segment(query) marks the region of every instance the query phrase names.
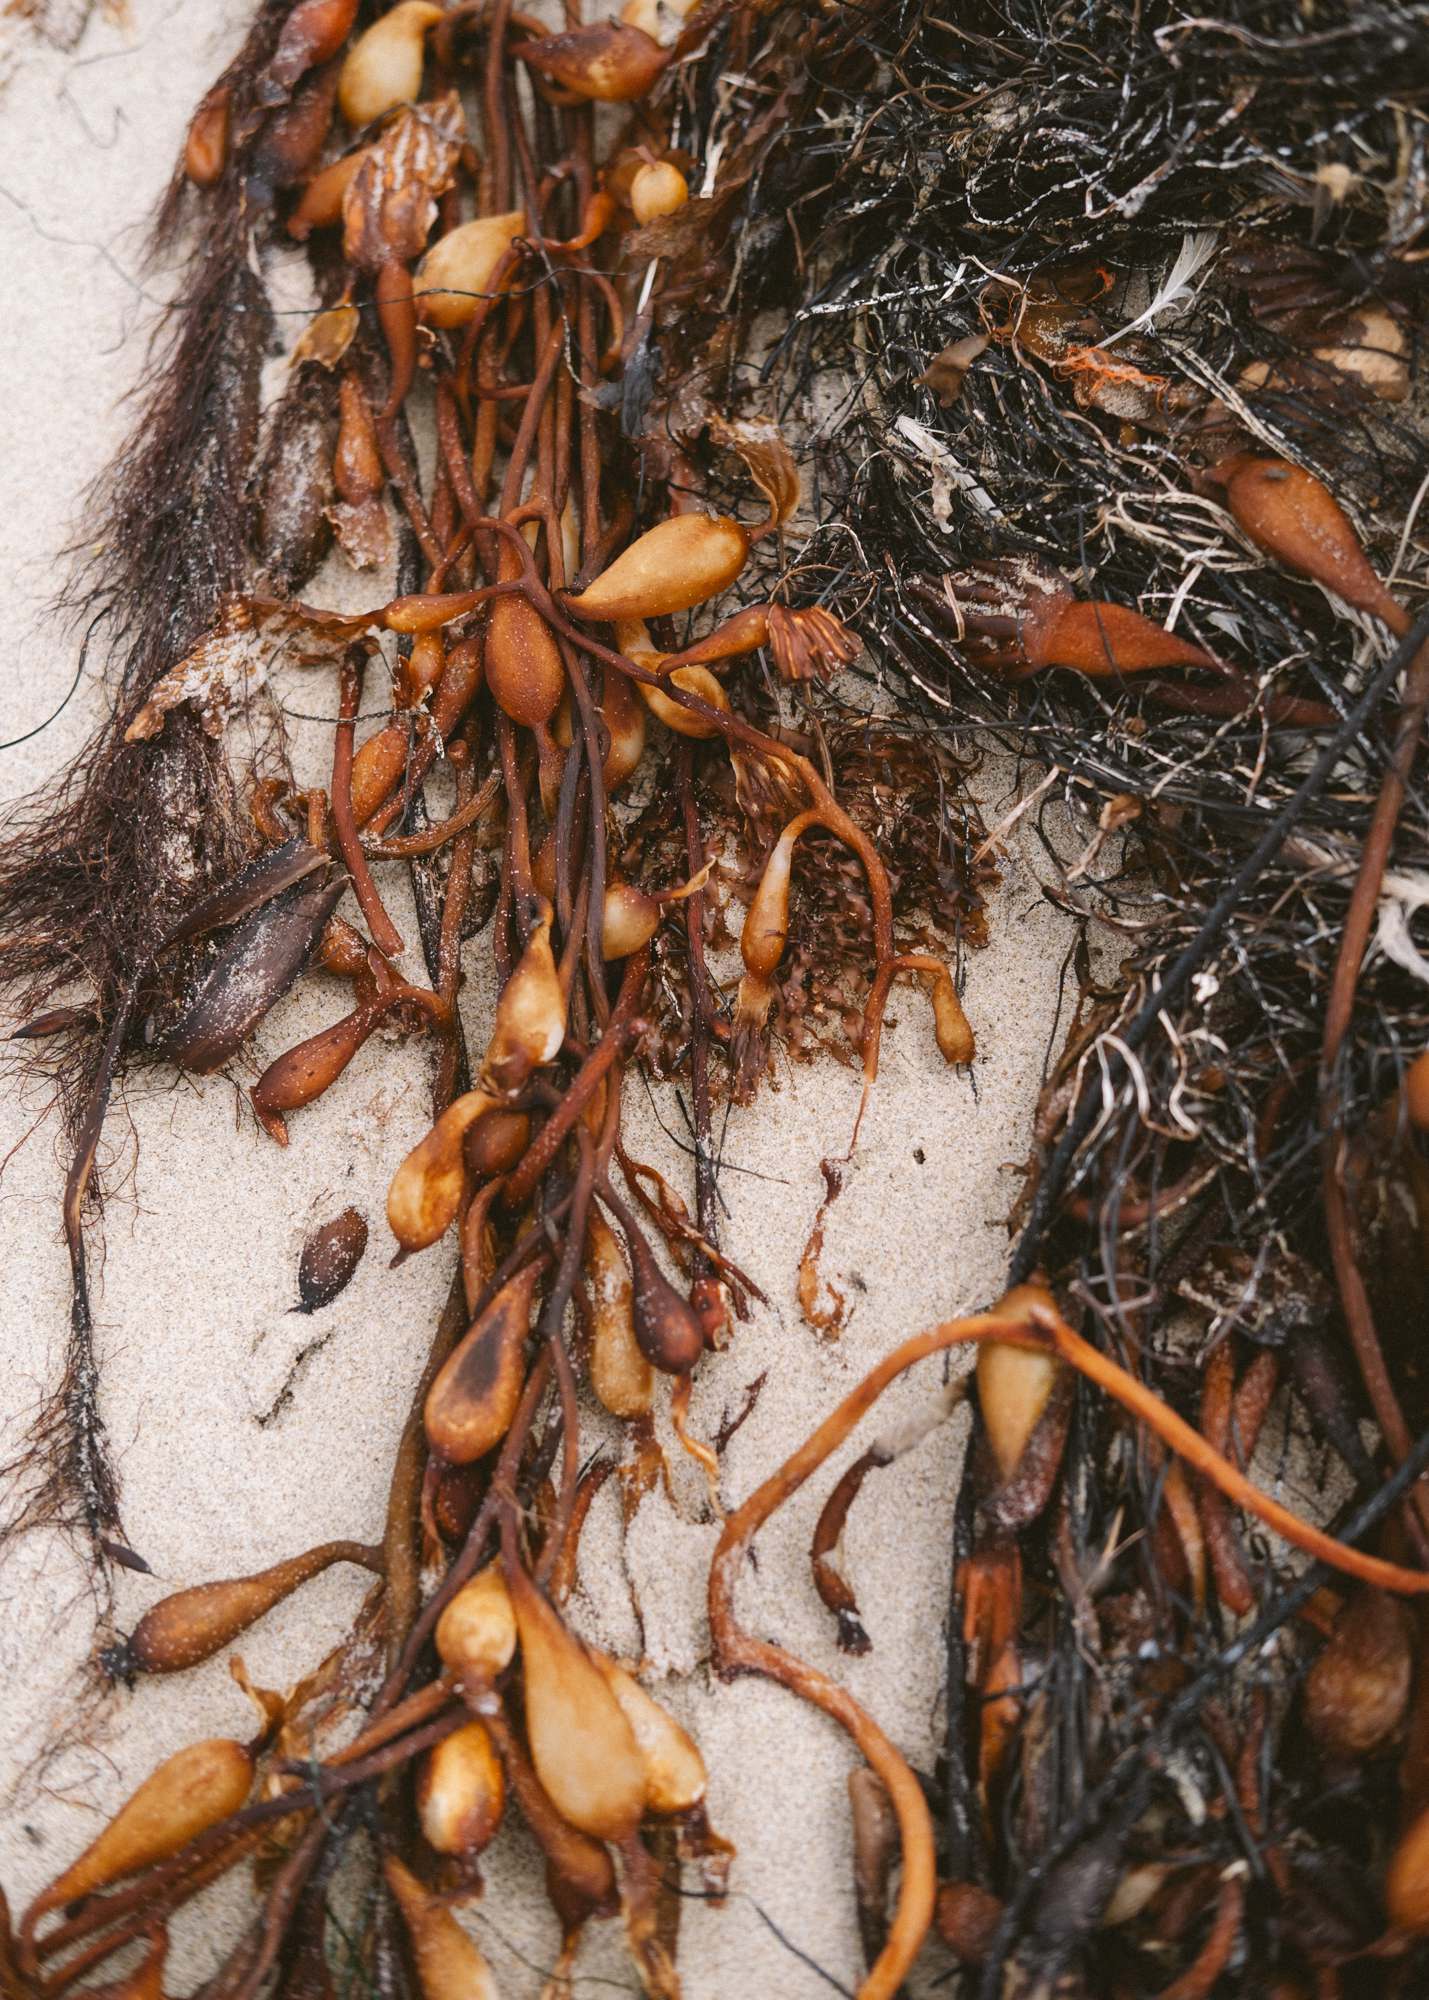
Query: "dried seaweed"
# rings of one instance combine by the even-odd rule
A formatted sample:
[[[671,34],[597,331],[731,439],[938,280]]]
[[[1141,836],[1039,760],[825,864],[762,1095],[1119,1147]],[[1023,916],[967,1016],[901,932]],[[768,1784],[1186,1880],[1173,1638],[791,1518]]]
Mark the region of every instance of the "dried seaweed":
[[[1114,972],[1078,951],[1076,1016],[1044,1090],[1003,1305],[906,1341],[726,1524],[710,1578],[715,1666],[771,1675],[842,1722],[885,1789],[861,1781],[858,1905],[874,1995],[894,1992],[931,1924],[988,1995],[1039,1987],[1188,1996],[1280,1982],[1346,1996],[1422,1985],[1424,1920],[1398,1878],[1429,1813],[1422,1624],[1355,1614],[1365,1592],[1424,1594],[1422,1313],[1427,1167],[1406,1074],[1429,1034],[1415,919],[1429,874],[1429,818],[1415,766],[1429,694],[1418,517],[1429,471],[1415,388],[1428,212],[1420,10],[1266,3],[1214,20],[1153,7],[712,6],[663,55],[628,22],[508,44],[509,8],[381,16],[416,58],[356,160],[322,162],[335,90],[354,134],[371,123],[358,74],[327,72],[357,19],[344,0],[274,1],[196,115],[186,161],[204,210],[147,416],[106,491],[104,553],[73,601],[112,638],[115,716],[80,776],[34,807],[0,861],[14,987],[59,1027],[48,1051],[77,1146],[66,1211],[76,1288],[69,1371],[39,1433],[42,1498],[113,1550],[118,1503],[99,1428],[81,1223],[108,1096],[145,1030],[204,1009],[202,974],[289,914],[239,908],[249,851],[307,838],[348,868],[369,934],[329,922],[317,961],[353,984],[353,1012],[269,1066],[253,1103],[274,1138],[385,1019],[436,1039],[435,1124],[393,1177],[387,1216],[404,1255],[458,1227],[461,1262],[396,1459],[381,1567],[382,1690],[355,1745],[316,1760],[308,1707],[343,1706],[379,1613],[314,1681],[265,1706],[255,1759],[300,1788],[231,1808],[136,1884],[48,1932],[65,1877],[22,1920],[31,1961],[95,1936],[96,1964],[284,1816],[306,1815],[226,1976],[247,1993],[293,1950],[355,1828],[384,1870],[361,1923],[380,1980],[398,1982],[394,1926],[451,1937],[393,1774],[469,1730],[461,1686],[552,1864],[569,1965],[582,1921],[614,1908],[617,1846],[632,1962],[648,1991],[675,1993],[674,1942],[638,1824],[655,1797],[558,1609],[602,1463],[581,1468],[577,1367],[627,1429],[626,1508],[658,1477],[653,1378],[672,1375],[671,1423],[718,1495],[718,1458],[687,1426],[691,1370],[751,1289],[721,1248],[711,1104],[750,1093],[784,1052],[859,1057],[870,1084],[894,975],[929,976],[939,1048],[960,1063],[972,1045],[944,958],[982,941],[990,852],[962,783],[990,745],[1029,775],[1022,810],[1061,904],[1118,935]],[[751,1536],[905,1365],[975,1340],[977,1419],[954,1539],[938,1848],[923,1783],[846,1690],[737,1626],[732,1583]],[[337,670],[332,798],[230,757],[189,703],[226,639],[273,619]],[[262,243],[327,218],[343,248],[313,253],[325,315],[259,456]],[[351,620],[255,592],[294,589],[322,543],[334,415],[340,543],[363,561],[390,498],[403,523],[399,596]],[[655,1066],[690,1086],[695,1209],[619,1143],[619,1089],[648,1016]],[[482,822],[505,807],[485,915],[502,999],[480,1065],[452,1030]],[[1296,1435],[1367,1497],[1338,1539],[1246,1472],[1258,1444]],[[597,183],[590,100],[664,76],[639,125],[672,199],[611,230],[644,166],[622,138]],[[419,340],[413,266],[432,232],[449,260],[466,182],[498,247]],[[488,1577],[521,1619],[521,1664],[474,1653],[442,1614]],[[880,1443],[834,1493],[814,1548],[819,1588],[858,1644],[858,1578],[829,1563],[859,1478],[894,1453]],[[1357,1762],[1326,1687],[1363,1630],[1389,1636]],[[430,989],[399,981],[378,863],[412,862]],[[356,749],[369,626],[401,635],[391,717]],[[685,1793],[678,1839],[720,1892],[727,1858]],[[456,807],[430,826],[420,787],[439,750],[452,759]],[[270,1582],[212,1585],[229,1636]],[[643,766],[645,702],[670,730],[628,804],[609,800]],[[425,476],[404,411],[430,401],[439,449]],[[860,634],[867,713],[823,678],[847,661]],[[869,1818],[885,1794],[904,1846],[891,1917],[888,1830]],[[1261,1528],[1331,1565],[1299,1583]],[[157,228],[174,245],[193,199],[177,177]],[[461,146],[463,88],[482,125],[482,159]],[[200,952],[192,909],[238,929]],[[739,578],[722,623],[684,619]],[[738,992],[722,984],[740,908]],[[453,1681],[426,1678],[432,1630]],[[560,1655],[558,1701],[532,1661]],[[586,254],[609,230],[614,279]]]
[[[1235,452],[1305,468],[1336,498],[1412,615],[1425,579],[1419,515],[1429,464],[1415,379],[1426,322],[1422,258],[1429,212],[1421,9],[1265,6],[1194,20],[1167,9],[904,6],[726,15],[681,90],[692,150],[728,149],[708,189],[719,280],[672,313],[663,352],[704,351],[713,380],[762,340],[759,397],[802,422],[820,522],[801,552],[800,579],[863,634],[881,687],[966,753],[997,744],[1028,773],[1026,814],[1059,902],[1117,927],[1118,974],[1099,985],[1084,966],[1076,1020],[1044,1093],[1009,1277],[1045,1276],[1103,1345],[1188,1416],[1200,1409],[1208,1357],[1223,1352],[1243,1423],[1260,1425],[1283,1352],[1298,1390],[1270,1403],[1316,1453],[1342,1451],[1357,1485],[1371,1476],[1354,1424],[1403,1403],[1403,1430],[1382,1427],[1378,1465],[1402,1459],[1425,1408],[1402,1332],[1422,1314],[1423,1153],[1404,1112],[1403,1077],[1429,1035],[1429,1004],[1410,952],[1372,948],[1346,972],[1341,947],[1359,861],[1399,731],[1394,693],[1424,626],[1396,654],[1380,628],[1264,550],[1226,492]],[[1309,1977],[1325,1992],[1414,1991],[1421,1958],[1352,1962],[1376,1935],[1389,1827],[1425,1802],[1386,1742],[1355,1771],[1332,1770],[1338,1827],[1320,1809],[1328,1752],[1303,1731],[1294,1689],[1314,1644],[1287,1637],[1272,1658],[1223,1650],[1239,1591],[1263,1608],[1281,1586],[1267,1549],[1237,1555],[1227,1523],[1105,1413],[1087,1405],[1035,1478],[1041,1498],[1015,1529],[1027,1580],[1012,1618],[1022,1688],[1008,1750],[989,1731],[1006,1704],[975,1644],[950,1659],[946,1866],[958,1885],[943,1934],[990,1995],[1061,1975],[1083,1991],[1204,1993]],[[1377,935],[1397,939],[1429,857],[1429,807],[1417,772],[1395,824]],[[1107,633],[1131,610],[1175,635],[1147,673],[1129,651],[1047,646],[1048,607],[1090,602]],[[1008,1532],[1007,1495],[983,1447],[965,1475],[982,1522],[956,1561],[952,1626],[961,1627],[974,1572]],[[1109,1807],[1135,1741],[1164,1725],[1181,1792],[1147,1767],[1077,1858],[1054,1835],[1091,1795]],[[1226,1684],[1169,1707],[1171,1661],[1220,1661]],[[1133,1876],[1148,1886],[1136,1915],[1105,1925],[1107,1901]],[[1326,1057],[1325,1013],[1337,980],[1350,1008]],[[1385,1383],[1360,1374],[1368,1328],[1383,1346]],[[677,430],[691,401],[685,381],[656,413]],[[1337,1883],[1335,1917],[1305,1918],[1328,1879]],[[1239,1862],[1247,1887],[1228,1902],[1217,1887]],[[1211,1810],[1187,1817],[1188,1782]]]

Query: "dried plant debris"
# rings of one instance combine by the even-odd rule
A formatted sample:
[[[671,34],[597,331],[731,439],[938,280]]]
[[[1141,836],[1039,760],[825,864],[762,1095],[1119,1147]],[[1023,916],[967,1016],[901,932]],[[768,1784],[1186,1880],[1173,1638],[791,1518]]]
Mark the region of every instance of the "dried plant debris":
[[[19,1919],[16,1976],[57,1991],[142,1937],[158,1965],[169,1914],[208,1880],[262,1852],[261,1908],[214,1990],[306,1989],[335,1869],[366,1855],[365,1962],[394,1967],[404,1938],[427,1998],[489,1989],[489,1970],[455,1914],[506,1811],[518,1810],[544,1854],[569,1977],[586,1923],[618,1914],[643,1989],[680,1990],[658,1870],[694,1862],[717,1900],[731,1857],[704,1817],[700,1751],[629,1673],[578,1640],[562,1612],[586,1510],[612,1462],[581,1468],[581,1392],[624,1427],[624,1514],[660,1476],[656,1398],[720,1504],[718,1454],[687,1425],[691,1375],[755,1290],[722,1245],[712,1115],[792,1057],[832,1052],[873,1084],[891,996],[926,999],[943,1062],[976,1059],[976,960],[996,851],[966,792],[989,746],[1018,756],[1051,895],[1121,932],[1114,975],[1075,953],[1076,1005],[1042,1092],[1003,1301],[905,1340],[724,1523],[709,1582],[713,1666],[775,1679],[840,1722],[867,1763],[851,1791],[864,1997],[893,1995],[933,1934],[967,1992],[1412,1994],[1428,1971],[1428,1386],[1417,1336],[1429,1307],[1429,1019],[1418,918],[1429,873],[1422,359],[1429,232],[1422,10],[1272,3],[1211,20],[1152,7],[646,6],[547,33],[510,9],[270,0],[196,112],[155,243],[188,258],[138,428],[102,491],[103,532],[72,601],[109,656],[115,715],[75,771],[20,814],[0,854],[0,903],[23,1062],[54,1078],[75,1148],[64,1210],[75,1284],[69,1365],[24,1457],[20,1523],[67,1518],[120,1561],[118,1488],[100,1424],[84,1239],[106,1106],[128,1063],[226,1064],[293,979],[347,981],[350,1009],[257,1079],[254,1144],[278,1141],[381,1027],[426,1039],[434,1059],[432,1128],[392,1174],[386,1219],[400,1257],[454,1244],[454,1281],[396,1458],[383,1548],[337,1543],[152,1606],[125,1658],[163,1672],[218,1648],[332,1561],[378,1572],[363,1618],[332,1658],[285,1696],[254,1688],[259,1734],[180,1748]],[[978,1367],[856,1458],[821,1510],[812,1577],[849,1651],[879,1646],[841,1537],[861,1485],[966,1399],[974,1420],[949,1562],[944,1756],[921,1775],[844,1687],[738,1625],[733,1585],[755,1534],[907,1367],[972,1342]],[[329,677],[339,705],[329,784],[297,793],[264,677],[275,644]],[[694,1205],[624,1146],[620,1102],[642,1061],[688,1092]],[[259,410],[267,252],[305,244],[319,306],[273,409]],[[341,616],[296,598],[331,543],[370,580],[396,550],[396,587]],[[473,937],[501,993],[485,1050],[467,1051],[455,1007]],[[366,1242],[347,1215],[299,1275],[304,1304],[332,1297]],[[407,866],[426,981],[406,975],[386,887]],[[380,725],[358,738],[383,638],[397,653]]]
[[[1426,854],[1423,494],[1429,462],[1417,393],[1429,201],[1417,10],[1277,7],[1194,21],[1162,9],[733,11],[684,88],[691,130],[724,142],[700,248],[719,279],[677,306],[664,353],[703,349],[706,385],[730,380],[750,336],[764,341],[761,390],[809,421],[803,473],[820,506],[799,570],[866,640],[866,672],[956,743],[1010,747],[1033,773],[1026,809],[1060,900],[1119,925],[1125,952],[1112,984],[1082,966],[1074,1021],[1044,1092],[1008,1277],[1050,1287],[1097,1350],[1139,1382],[1132,1429],[1047,1354],[987,1341],[953,1569],[946,1758],[934,1785],[937,1845],[883,1755],[864,1750],[900,1814],[905,1880],[870,1923],[866,1865],[855,1880],[875,1992],[893,1991],[943,1877],[937,1927],[973,1990],[1212,1994],[1265,1982],[1341,1994],[1417,1990],[1422,1784],[1410,1698],[1429,1658],[1414,1620],[1407,1679],[1394,1615],[1337,1584],[1298,1622],[1284,1562],[1200,1471],[1206,1446],[1245,1468],[1268,1424],[1289,1428],[1307,1467],[1336,1455],[1364,1495],[1424,1463],[1426,1411],[1410,1329],[1423,1320],[1428,1168],[1410,1080],[1429,1033],[1412,909]],[[830,1704],[801,1668],[732,1627],[721,1575],[752,1525],[741,1518],[711,1579],[717,1658]],[[1359,1669],[1375,1741],[1350,1762],[1335,1689]],[[813,1550],[819,1589],[844,1621],[860,1579],[830,1566],[829,1509]],[[1379,1535],[1417,1568],[1429,1551],[1415,1499]],[[664,430],[688,438],[698,394],[668,367]],[[1072,846],[1046,810],[1058,798],[1092,829]],[[827,1425],[785,1469],[796,1484],[830,1445]],[[1270,1651],[1228,1646],[1240,1620],[1257,1619]],[[849,1425],[889,1376],[882,1365],[849,1403]],[[1299,1683],[1335,1629],[1313,1695]],[[851,1474],[829,1499],[842,1524]]]

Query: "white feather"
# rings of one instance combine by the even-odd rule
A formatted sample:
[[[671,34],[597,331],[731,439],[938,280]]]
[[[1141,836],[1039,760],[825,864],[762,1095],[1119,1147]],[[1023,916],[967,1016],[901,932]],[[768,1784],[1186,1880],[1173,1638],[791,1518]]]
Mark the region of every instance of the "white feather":
[[[1147,306],[1131,322],[1098,344],[1105,346],[1129,333],[1149,325],[1163,315],[1177,316],[1195,296],[1198,288],[1196,281],[1216,255],[1219,247],[1219,233],[1214,230],[1184,232],[1177,255]]]
[[[1383,877],[1375,946],[1379,952],[1417,979],[1429,984],[1429,963],[1415,944],[1410,931],[1410,919],[1418,911],[1429,905],[1429,876],[1395,871]]]

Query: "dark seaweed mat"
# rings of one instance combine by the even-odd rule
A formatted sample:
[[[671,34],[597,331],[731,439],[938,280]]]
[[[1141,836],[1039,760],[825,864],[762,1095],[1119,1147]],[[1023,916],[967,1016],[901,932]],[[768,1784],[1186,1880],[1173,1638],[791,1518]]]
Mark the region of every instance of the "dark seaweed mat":
[[[725,141],[707,226],[725,279],[708,294],[779,335],[757,367],[713,313],[690,310],[665,335],[667,381],[701,337],[713,377],[801,433],[820,523],[788,583],[857,622],[877,678],[964,754],[992,741],[1058,780],[1036,816],[1050,894],[1123,927],[1102,984],[1072,958],[1083,1097],[1098,1109],[1019,1264],[1043,1263],[1094,1336],[1194,1421],[1208,1344],[1230,1338],[1240,1366],[1269,1344],[1283,1361],[1279,1457],[1260,1467],[1304,1505],[1342,1447],[1363,1490],[1375,1479],[1352,1426],[1365,1412],[1335,1297],[1319,1209],[1318,1055],[1325,998],[1356,858],[1386,759],[1390,713],[1364,730],[1223,925],[1201,938],[1209,908],[1306,774],[1316,743],[1250,714],[1214,721],[1170,714],[1139,692],[1050,673],[1010,690],[981,669],[917,588],[989,560],[1049,562],[1087,595],[1178,618],[1265,690],[1313,697],[1343,716],[1387,649],[1362,621],[1247,548],[1210,503],[1202,472],[1231,441],[1292,458],[1327,481],[1387,575],[1429,463],[1414,407],[1351,401],[1308,388],[1237,392],[1247,362],[1293,363],[1324,316],[1369,303],[1393,309],[1416,351],[1425,333],[1427,14],[1423,8],[1234,6],[1211,18],[1168,6],[952,7],[933,4],[726,14],[681,82],[695,153]],[[1398,1820],[1400,1743],[1350,1769],[1323,1755],[1303,1728],[1295,1690],[1318,1642],[1288,1628],[1243,1659],[1224,1649],[1234,1621],[1188,1601],[1155,1533],[1164,1470],[1083,1393],[1056,1502],[1021,1542],[1030,1580],[1022,1642],[1028,1714],[1014,1771],[985,1828],[967,1798],[968,1719],[955,1699],[940,1789],[947,1873],[987,1884],[1013,1905],[981,1990],[1022,1991],[1017,1975],[1064,1973],[1068,1992],[1155,1994],[1207,1941],[1218,1870],[1247,1867],[1246,1909],[1217,1993],[1284,1975],[1354,1995],[1422,1991],[1425,1959],[1351,1961],[1382,1929],[1382,1871]],[[1108,333],[1132,318],[1192,232],[1215,230],[1225,246],[1188,309],[1141,332],[1142,364],[1200,406],[1135,429],[1076,401],[1067,377],[1005,341],[988,347],[947,409],[920,379],[945,344],[986,326],[989,295],[1091,260],[1109,274]],[[1416,1169],[1394,1107],[1403,1067],[1429,1039],[1429,991],[1384,956],[1370,959],[1336,1081],[1376,1316],[1413,1431],[1429,1422],[1408,1330],[1429,1315],[1421,1249],[1387,1218],[1410,1199]],[[1106,1932],[1096,1919],[1125,1865],[1164,1862],[1187,1898],[1171,1948],[1152,1951],[1152,1919]],[[1126,1066],[1115,1042],[1180,952],[1199,940],[1200,970]],[[1391,866],[1429,868],[1429,802],[1421,776],[1404,808]],[[1067,878],[1118,793],[1143,804],[1134,834]],[[929,463],[899,423],[909,419],[957,462],[947,520],[932,517]],[[1263,1705],[1257,1824],[1241,1809],[1229,1767]],[[1307,265],[1304,311],[1281,311],[1263,272],[1279,250]],[[1152,1760],[1137,1757],[1185,1671],[1210,1669]],[[1194,1191],[1159,1224],[1128,1225],[1124,1210],[1180,1181]],[[1287,1609],[1273,1551],[1255,1549],[1267,1631]],[[1029,1188],[1068,1123],[1068,1101],[1048,1093]],[[1123,1549],[1081,1603],[1079,1585],[1111,1542]],[[1082,1810],[1115,1765],[1122,1794]],[[1332,1387],[1305,1388],[1312,1352]],[[1208,437],[1205,404],[1230,406]],[[1182,1783],[1163,1781],[1173,1742]]]

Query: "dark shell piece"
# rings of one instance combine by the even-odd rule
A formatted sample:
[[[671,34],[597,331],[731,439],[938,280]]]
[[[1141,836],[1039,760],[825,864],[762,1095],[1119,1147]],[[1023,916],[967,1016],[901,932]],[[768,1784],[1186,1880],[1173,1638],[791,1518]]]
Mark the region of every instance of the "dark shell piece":
[[[59,1006],[35,1015],[11,1032],[10,1040],[41,1039],[80,1027],[91,1029],[99,1025],[100,1016],[93,1004]]]
[[[347,885],[347,876],[340,872],[303,879],[250,912],[234,931],[183,1006],[178,1017],[155,1044],[153,1053],[200,1075],[218,1069],[235,1054],[268,1011],[288,990],[310,959],[325,924]]]
[[[363,1215],[354,1207],[349,1207],[309,1235],[302,1249],[298,1271],[299,1304],[291,1310],[310,1315],[326,1306],[344,1290],[357,1270],[368,1245],[368,1225]]]
[[[229,924],[235,923],[295,884],[328,865],[329,857],[298,835],[243,867],[236,875],[193,905],[165,936],[160,950]]]
[[[131,1571],[146,1575],[153,1575],[152,1568],[145,1559],[123,1543],[101,1536],[98,1541],[98,1546],[107,1559]]]

